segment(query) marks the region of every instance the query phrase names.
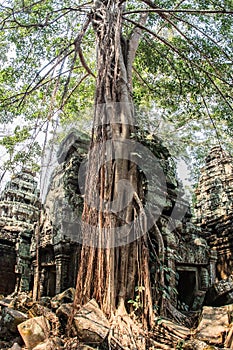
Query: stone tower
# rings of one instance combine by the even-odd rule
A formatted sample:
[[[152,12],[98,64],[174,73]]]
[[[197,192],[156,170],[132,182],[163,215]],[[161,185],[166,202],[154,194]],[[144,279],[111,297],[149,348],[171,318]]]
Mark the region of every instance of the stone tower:
[[[210,247],[216,251],[217,255],[217,275],[218,279],[226,278],[233,273],[233,158],[219,146],[215,146],[211,150],[208,156],[207,155],[205,166],[201,169],[201,174],[196,192],[196,200],[195,213],[197,224],[199,225],[208,232],[206,238]]]
[[[20,290],[29,290],[31,261],[30,260],[30,251],[31,237],[34,227],[34,223],[37,222],[40,204],[39,199],[39,192],[37,188],[37,184],[34,173],[27,169],[24,169],[12,178],[7,184],[0,196],[0,264],[1,268],[0,273],[0,293],[7,294],[13,292],[15,289]]]
[[[67,136],[61,144],[57,154],[58,165],[54,170],[50,179],[50,183],[41,214],[39,233],[39,238],[34,234],[32,238],[31,253],[34,279],[33,296],[35,299],[40,296],[52,296],[63,291],[69,287],[75,287],[76,283],[78,260],[80,256],[81,241],[80,232],[80,222],[79,218],[82,212],[83,202],[79,187],[80,187],[78,175],[79,173],[79,167],[86,155],[89,145],[89,137],[86,135],[74,129]]]

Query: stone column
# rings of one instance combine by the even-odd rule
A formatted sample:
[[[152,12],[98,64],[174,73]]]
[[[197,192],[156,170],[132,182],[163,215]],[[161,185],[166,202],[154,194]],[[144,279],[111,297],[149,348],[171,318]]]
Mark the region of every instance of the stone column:
[[[169,274],[170,278],[169,283],[170,291],[170,295],[172,304],[176,304],[177,300],[177,296],[174,290],[177,286],[176,285],[176,273],[175,275],[176,267],[175,260],[174,255],[175,257],[175,251],[171,250],[170,249],[167,253],[167,265],[169,269]]]
[[[40,297],[44,295],[44,289],[45,275],[46,271],[45,268],[42,268],[40,275],[39,288],[39,293]]]
[[[216,281],[216,268],[217,258],[218,260],[217,255],[217,251],[211,249],[210,252],[210,265],[209,269],[210,277],[210,286],[212,286]]]
[[[204,267],[201,267],[200,272],[200,284],[199,289],[203,291],[207,291],[210,285],[210,275],[208,269]]]
[[[68,280],[69,280],[68,276],[68,272],[69,264],[70,257],[66,255],[61,254],[56,256],[55,255],[56,271],[56,294],[57,294],[63,291],[69,287],[68,284]]]
[[[39,268],[38,268],[36,260],[35,259],[32,263],[33,275],[33,299],[34,301],[38,300],[39,294],[38,286],[39,284]]]

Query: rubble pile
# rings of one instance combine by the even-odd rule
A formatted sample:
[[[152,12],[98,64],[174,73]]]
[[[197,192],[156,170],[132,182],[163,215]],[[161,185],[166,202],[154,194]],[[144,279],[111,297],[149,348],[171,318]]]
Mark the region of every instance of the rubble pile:
[[[28,293],[24,293],[14,294],[0,300],[1,313],[0,320],[0,349],[3,350],[68,350],[77,349],[88,350],[97,349],[101,350],[114,349],[140,349],[137,347],[128,347],[123,344],[127,343],[127,332],[119,334],[113,332],[113,322],[110,322],[103,313],[94,299],[91,300],[82,307],[73,309],[74,293],[74,289],[70,288],[52,298],[43,298],[39,301],[34,301]],[[233,349],[233,305],[219,307],[214,307],[204,306],[198,326],[195,329],[164,318],[157,318],[154,328],[147,334],[139,331],[138,341],[140,337],[142,342],[148,350],[161,349],[182,349],[186,350],[191,349],[201,350],[216,349]]]
[[[95,346],[100,345],[108,335],[110,327],[108,321],[96,302],[92,300],[78,310],[74,311],[72,304],[74,300],[74,289],[70,288],[52,298],[41,298],[40,302],[33,300],[28,293],[21,293],[3,298],[0,302],[1,311],[0,326],[0,349],[18,350],[25,349],[29,350],[70,349],[91,349],[91,343]],[[73,312],[73,320],[71,327],[71,336],[69,339],[65,336],[70,317]]]

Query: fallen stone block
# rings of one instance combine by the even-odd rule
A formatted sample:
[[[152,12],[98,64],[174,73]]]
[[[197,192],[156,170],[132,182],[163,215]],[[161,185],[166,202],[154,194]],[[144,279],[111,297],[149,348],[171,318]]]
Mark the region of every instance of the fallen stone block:
[[[19,311],[7,307],[2,309],[2,319],[1,321],[3,326],[7,328],[7,330],[11,332],[12,333],[17,333],[17,326],[21,323],[28,319],[27,315]]]
[[[52,331],[53,335],[57,335],[59,334],[60,324],[59,320],[55,313],[51,311],[52,310],[48,308],[39,304],[40,303],[35,303],[28,313],[29,317],[32,317],[45,316],[46,319],[50,322],[52,329]]]
[[[55,309],[59,307],[61,304],[68,303],[72,303],[74,300],[75,293],[75,289],[73,288],[69,288],[63,292],[53,297],[50,302],[51,303],[51,307]]]
[[[67,304],[63,304],[56,310],[56,314],[59,319],[61,326],[63,330],[64,331],[65,331],[67,324],[67,322],[69,318],[72,313],[73,309],[73,304],[71,303],[65,303]]]
[[[179,344],[182,350],[207,350],[208,348],[207,342],[206,344],[205,342],[195,339],[192,339],[185,341],[181,343],[181,341]],[[212,349],[216,349],[218,348],[212,347],[210,348]]]
[[[74,349],[75,350],[79,349],[80,343],[80,342],[77,336],[75,337],[69,337],[65,339],[65,343],[64,348],[66,350],[70,350]]]
[[[109,333],[110,325],[106,317],[99,307],[96,301],[92,299],[77,312],[74,317],[74,323],[78,338],[85,343],[98,344],[102,343]]]
[[[8,350],[22,350],[22,348],[18,343],[14,343],[13,346]]]
[[[191,339],[186,341],[185,342],[177,345],[177,348],[179,348],[179,345],[182,350],[232,350],[232,348],[221,348],[211,345],[209,345],[205,342],[195,339]]]
[[[72,303],[68,303],[66,304],[62,304],[56,311],[56,315],[60,318],[67,320],[71,314],[71,313],[73,309],[73,305]]]
[[[6,307],[10,307],[9,306],[13,299],[13,298],[9,296],[0,300],[0,306]]]
[[[34,350],[54,350],[54,349],[58,350],[62,349],[64,344],[63,343],[60,338],[56,338],[58,337],[52,339],[48,339],[42,343],[38,344],[37,346],[32,349]]]
[[[29,309],[28,314],[30,318],[41,316],[47,316],[48,313],[52,312],[51,309],[48,308],[44,306],[39,303],[35,302],[37,303],[34,303],[32,307]]]
[[[201,320],[195,332],[195,338],[206,342],[210,344],[217,345],[223,345],[225,336],[228,330],[229,325],[228,310],[228,306],[220,307],[207,307],[207,306],[203,308]]]
[[[42,296],[40,299],[39,304],[40,302],[40,305],[50,308],[51,307],[50,303],[51,299],[51,297],[46,296]]]
[[[33,305],[33,301],[31,297],[29,297],[28,293],[24,292],[20,292],[22,293],[17,294],[10,303],[10,307],[12,307],[12,308],[22,312],[27,312],[29,308]]]
[[[18,329],[21,336],[28,350],[32,350],[35,347],[40,343],[43,342],[49,338],[50,330],[50,325],[48,321],[44,316],[42,316],[38,317],[32,318],[18,325]]]
[[[148,333],[149,339],[149,344],[151,341],[151,347],[157,349],[160,343],[162,343],[164,347],[164,349],[172,349],[178,342],[182,342],[183,341],[188,337],[190,336],[190,329],[180,324],[174,322],[170,320],[161,318],[156,319],[156,323],[150,333]]]
[[[221,280],[210,287],[206,294],[205,301],[205,305],[210,306],[222,306],[233,303],[233,276],[229,276],[227,279]]]

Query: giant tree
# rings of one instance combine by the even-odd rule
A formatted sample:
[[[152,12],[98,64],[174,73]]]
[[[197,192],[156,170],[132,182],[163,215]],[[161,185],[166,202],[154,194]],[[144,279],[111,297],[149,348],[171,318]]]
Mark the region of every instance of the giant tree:
[[[127,300],[134,297],[135,286],[141,287],[141,300],[144,324],[153,325],[153,306],[150,281],[147,233],[152,225],[159,241],[161,237],[155,222],[145,208],[145,194],[142,185],[144,180],[134,156],[138,151],[138,144],[130,141],[137,132],[135,111],[140,105],[149,109],[157,108],[163,118],[172,121],[186,142],[190,137],[190,130],[200,132],[202,124],[210,124],[218,140],[222,133],[229,133],[232,122],[229,117],[232,112],[232,51],[230,46],[232,39],[232,6],[230,1],[181,1],[175,4],[171,1],[131,1],[109,0],[82,2],[44,0],[36,2],[7,0],[1,5],[2,67],[0,79],[1,99],[1,116],[7,120],[16,115],[25,116],[32,131],[35,124],[41,128],[46,123],[51,123],[57,115],[63,121],[81,114],[94,97],[94,114],[86,182],[82,221],[83,229],[83,245],[77,283],[76,303],[83,303],[93,296],[110,318],[115,313],[124,314]],[[96,48],[96,56],[91,48]]]

